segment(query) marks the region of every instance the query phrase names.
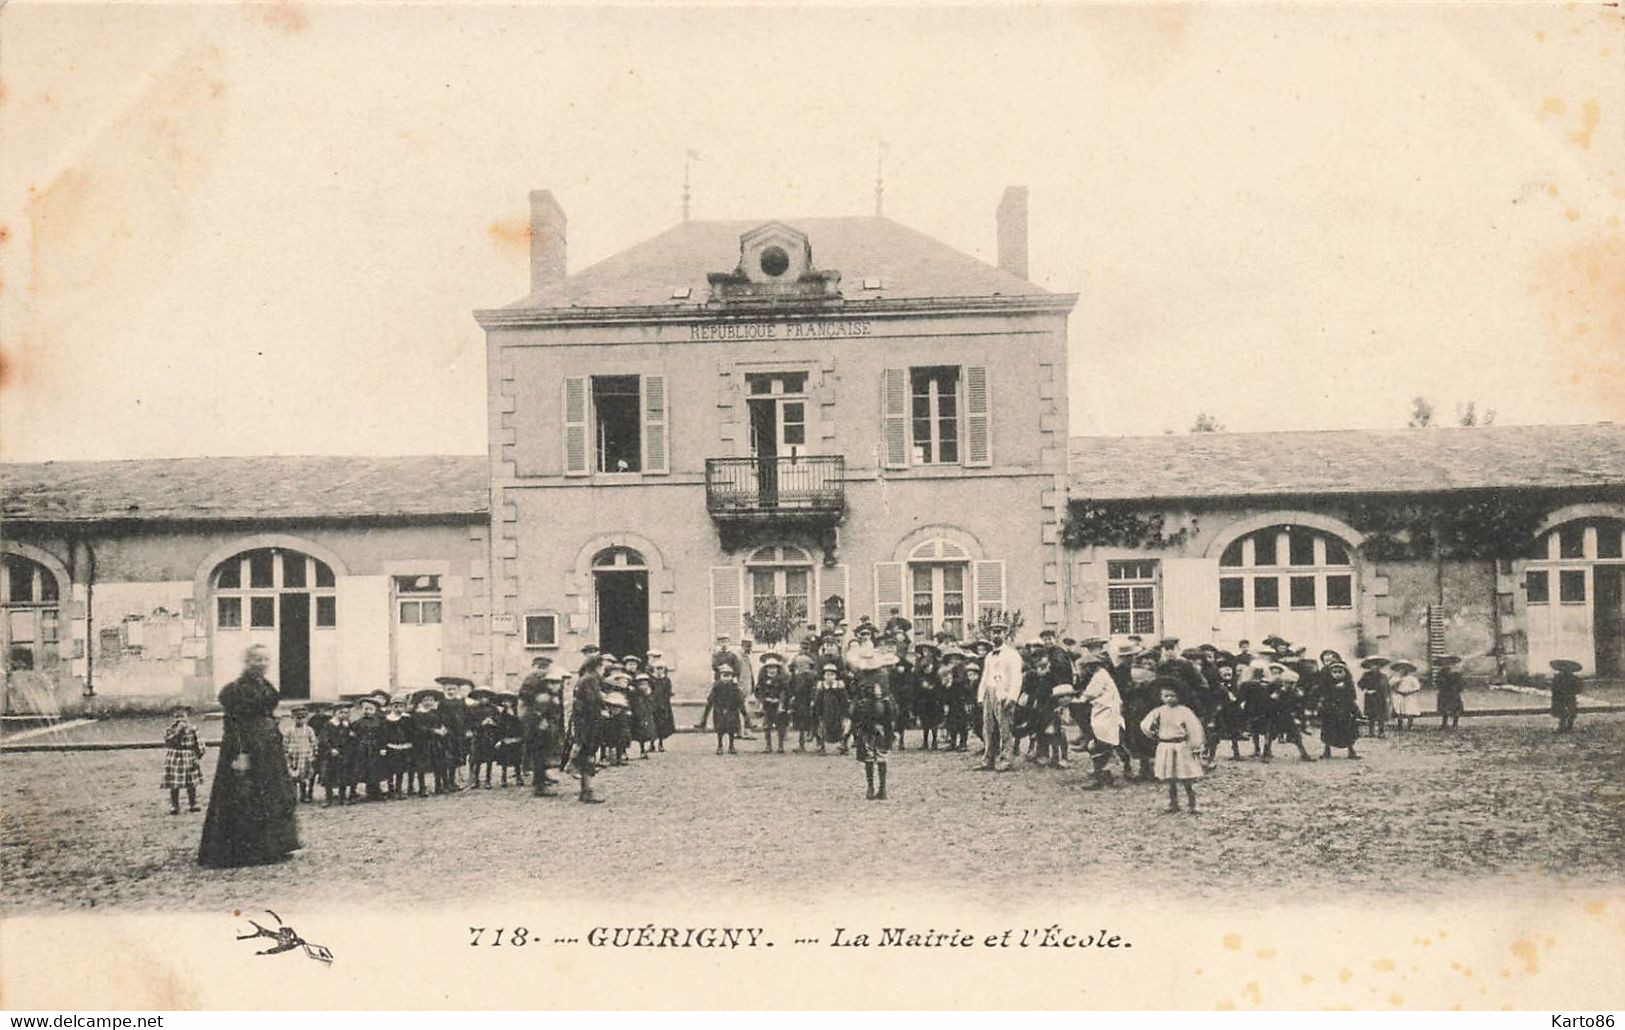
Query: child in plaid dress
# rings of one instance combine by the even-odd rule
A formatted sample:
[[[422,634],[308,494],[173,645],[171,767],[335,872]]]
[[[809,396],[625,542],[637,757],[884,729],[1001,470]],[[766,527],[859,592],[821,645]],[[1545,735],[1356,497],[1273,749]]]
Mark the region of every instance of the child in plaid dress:
[[[312,802],[316,775],[317,738],[314,729],[306,723],[307,709],[300,707],[293,709],[293,724],[283,728],[283,742],[290,776],[296,784],[300,802]]]
[[[170,815],[179,815],[179,794],[183,788],[188,796],[189,812],[199,812],[196,795],[198,785],[202,782],[201,761],[204,748],[195,729],[190,722],[190,707],[183,704],[175,707],[173,720],[163,736],[166,748],[162,787],[169,792],[171,803]]]

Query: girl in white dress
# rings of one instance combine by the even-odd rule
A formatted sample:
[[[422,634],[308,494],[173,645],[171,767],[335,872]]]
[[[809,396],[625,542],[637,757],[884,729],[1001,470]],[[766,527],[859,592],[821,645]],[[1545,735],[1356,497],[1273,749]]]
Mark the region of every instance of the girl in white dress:
[[[1392,685],[1391,692],[1396,730],[1413,728],[1415,718],[1421,714],[1420,695],[1422,684],[1416,675],[1417,667],[1413,662],[1401,659],[1390,663],[1389,668],[1400,676]]]
[[[1202,722],[1192,710],[1180,703],[1178,691],[1172,681],[1162,680],[1159,685],[1162,704],[1143,719],[1141,729],[1145,736],[1157,742],[1153,768],[1156,778],[1167,781],[1169,789],[1168,813],[1179,813],[1178,794],[1180,784],[1184,786],[1189,810],[1193,815],[1196,810],[1194,781],[1204,776],[1200,757],[1204,743]]]

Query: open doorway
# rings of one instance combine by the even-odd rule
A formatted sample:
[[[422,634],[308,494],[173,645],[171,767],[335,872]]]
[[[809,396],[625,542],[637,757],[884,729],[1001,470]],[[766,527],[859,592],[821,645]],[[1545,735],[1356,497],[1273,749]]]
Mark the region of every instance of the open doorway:
[[[592,560],[597,625],[599,629],[598,645],[606,653],[618,656],[630,654],[645,655],[648,651],[650,631],[649,574],[644,555],[629,547],[620,546],[603,549]]]
[[[302,592],[290,592],[280,594],[278,664],[280,693],[283,698],[304,700],[310,697],[311,677],[310,620],[311,594]]]
[[[1595,665],[1597,677],[1618,678],[1625,674],[1625,604],[1622,599],[1625,589],[1625,565],[1596,565],[1594,569],[1594,619]]]
[[[604,652],[618,656],[647,654],[649,644],[649,620],[648,575],[647,571],[606,571],[596,573],[595,578],[600,636],[599,645]]]

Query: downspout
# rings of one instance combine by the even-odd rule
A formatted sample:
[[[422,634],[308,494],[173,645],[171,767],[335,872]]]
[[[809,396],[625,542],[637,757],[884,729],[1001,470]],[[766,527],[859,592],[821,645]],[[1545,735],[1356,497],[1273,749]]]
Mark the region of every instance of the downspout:
[[[1494,639],[1492,649],[1496,664],[1496,683],[1507,683],[1505,657],[1502,632],[1502,614],[1500,610],[1500,594],[1499,589],[1500,563],[1499,559],[1490,559],[1491,579],[1491,626]]]
[[[84,546],[87,559],[86,582],[85,678],[83,696],[94,697],[94,644],[95,640],[93,595],[96,578],[96,559],[93,545],[88,538],[81,538],[80,542]]]

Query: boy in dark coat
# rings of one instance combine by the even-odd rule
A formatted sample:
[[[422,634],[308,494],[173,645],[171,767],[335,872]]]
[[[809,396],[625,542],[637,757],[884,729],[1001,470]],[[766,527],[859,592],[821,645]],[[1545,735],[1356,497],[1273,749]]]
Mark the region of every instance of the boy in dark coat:
[[[432,778],[435,794],[444,794],[447,763],[445,755],[448,732],[440,712],[442,698],[437,691],[424,690],[414,695],[415,711],[412,716],[416,737],[413,755],[413,773],[419,796],[426,796],[427,781]]]
[[[660,652],[652,650],[649,654],[651,703],[653,708],[655,724],[655,746],[658,751],[664,752],[664,740],[675,734],[675,715],[673,707],[673,684]]]
[[[384,748],[385,752],[384,769],[389,787],[388,797],[392,800],[399,800],[409,788],[416,734],[413,722],[406,712],[406,698],[398,696],[390,701],[384,720]]]
[[[355,730],[350,722],[351,706],[347,701],[334,705],[330,719],[319,732],[319,754],[320,776],[324,791],[323,807],[329,807],[333,802],[336,789],[341,803],[348,804],[355,799],[355,783],[352,777]]]
[[[852,734],[856,749],[856,759],[865,766],[868,800],[886,800],[887,757],[898,724],[896,704],[887,696],[880,678],[873,678],[870,684],[868,696],[861,698],[854,704],[852,712]]]
[[[517,713],[517,696],[512,694],[502,693],[496,696],[496,713],[494,717],[495,736],[492,753],[495,763],[502,769],[501,786],[507,787],[511,771],[517,785],[523,786],[522,753],[523,726]],[[486,782],[489,787],[489,771]]]
[[[723,663],[715,668],[716,679],[707,699],[707,707],[711,712],[717,738],[717,754],[722,754],[726,738],[727,753],[736,753],[735,740],[739,733],[744,700],[733,667]]]
[[[381,782],[385,779],[384,760],[387,754],[384,737],[385,727],[383,718],[379,713],[379,700],[374,694],[360,698],[361,716],[354,724],[355,735],[352,755],[354,766],[353,780],[366,784],[365,801],[382,801]]]

